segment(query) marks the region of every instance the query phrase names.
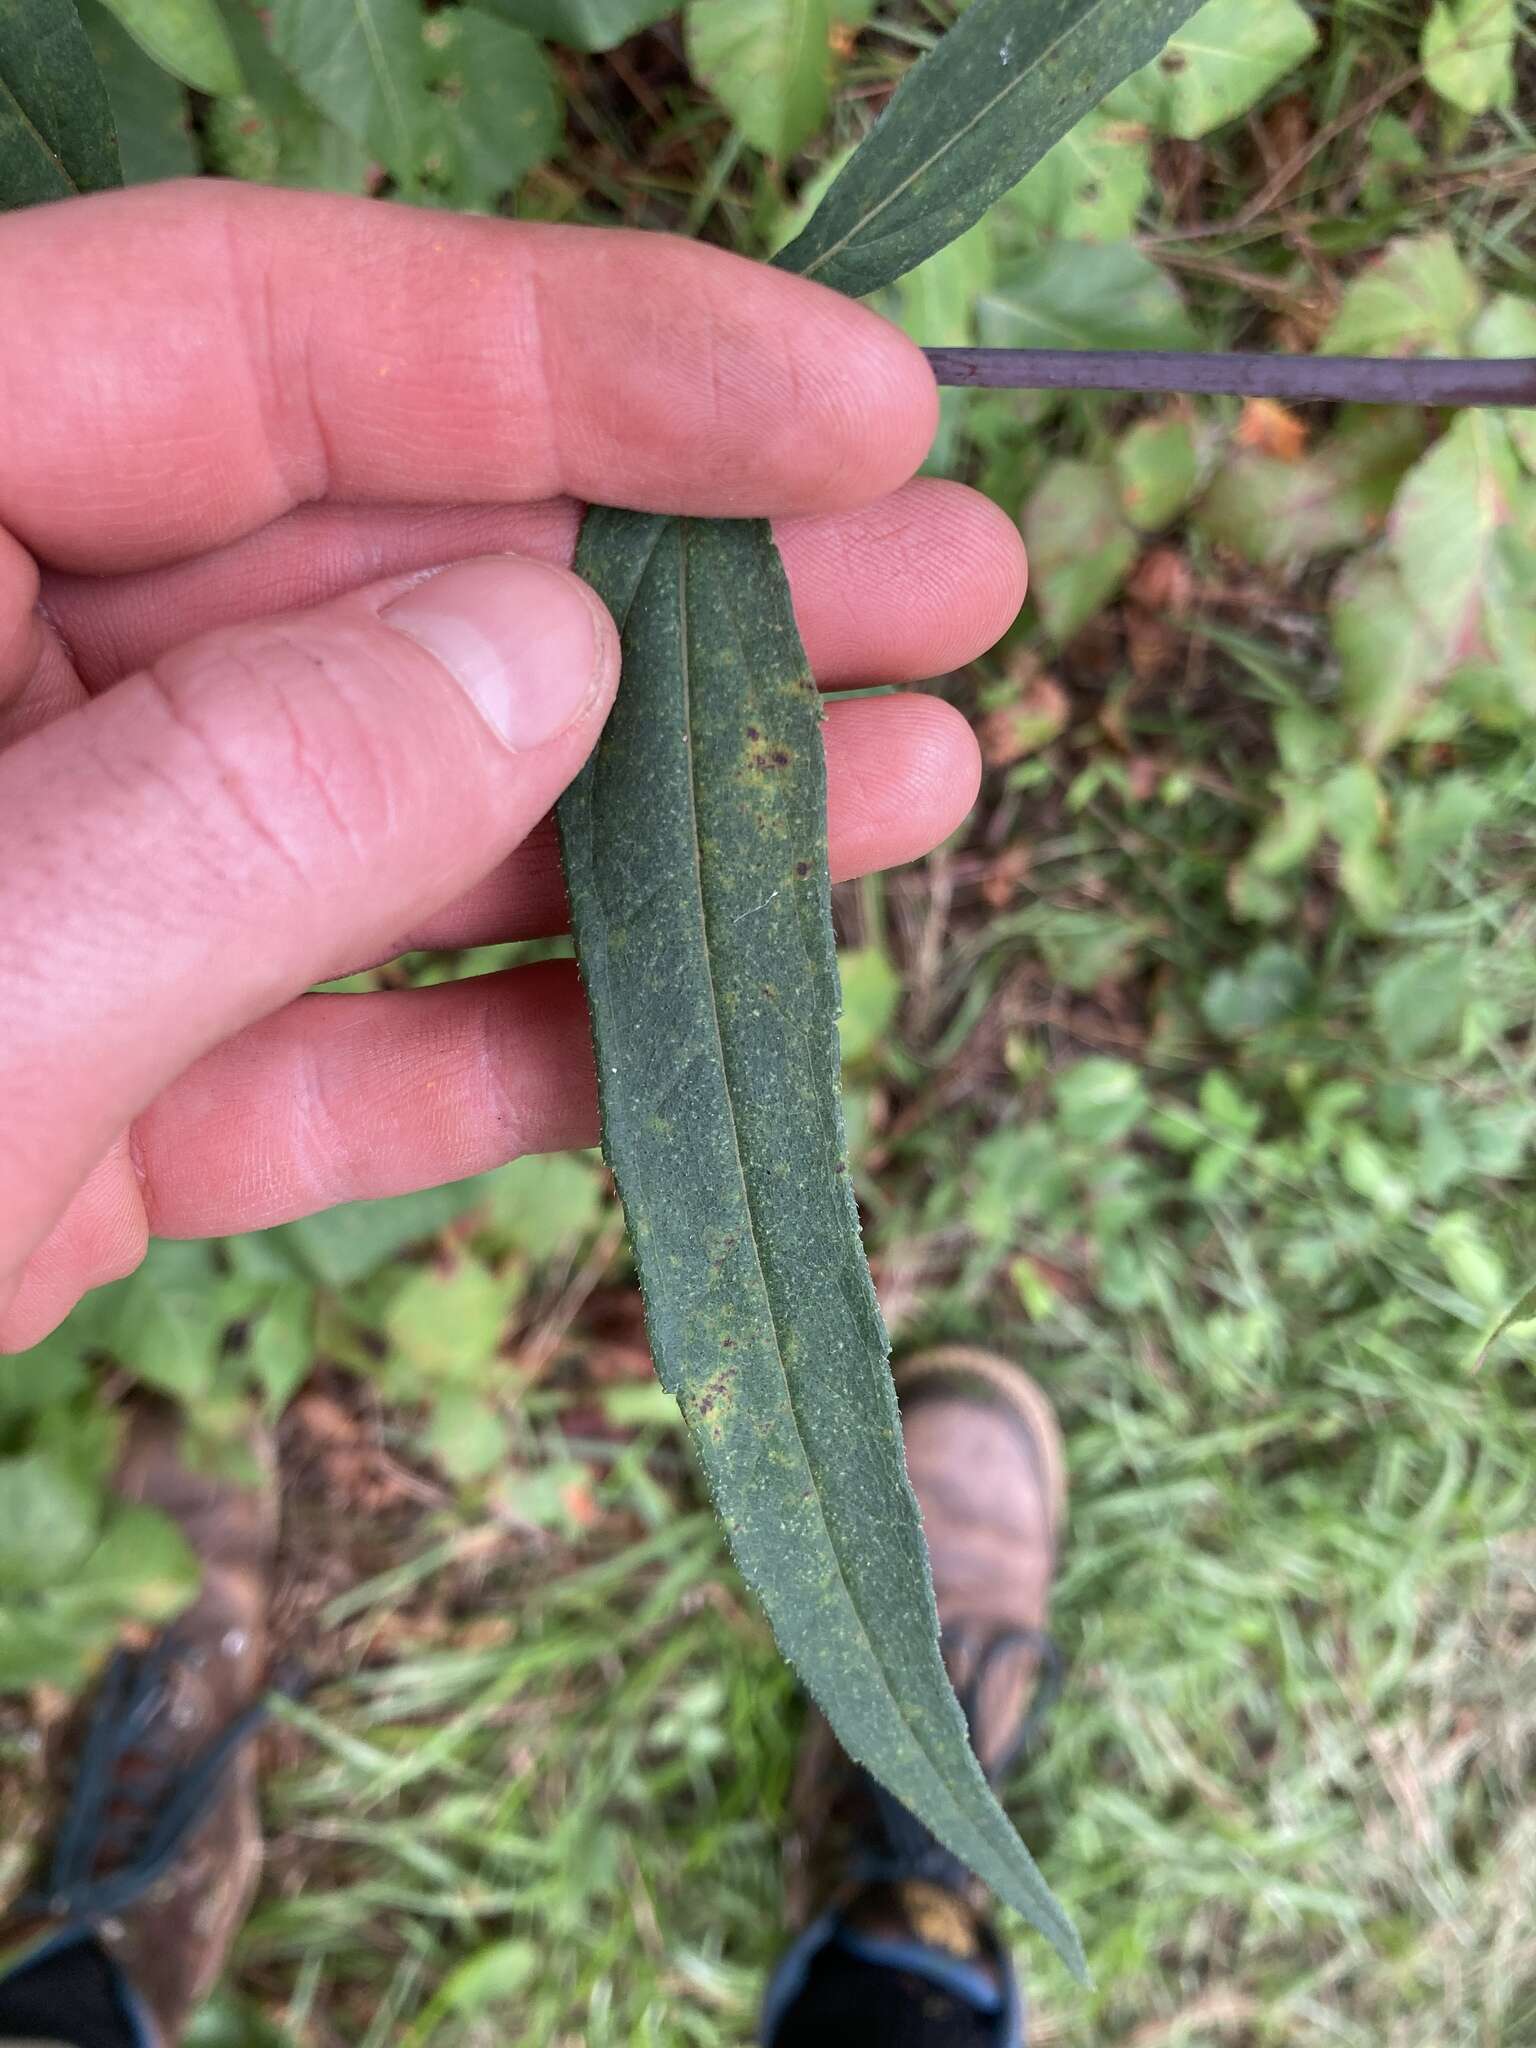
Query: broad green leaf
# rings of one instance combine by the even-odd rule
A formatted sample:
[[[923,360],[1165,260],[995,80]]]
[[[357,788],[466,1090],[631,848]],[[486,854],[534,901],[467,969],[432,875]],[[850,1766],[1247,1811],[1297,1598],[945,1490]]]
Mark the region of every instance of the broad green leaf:
[[[303,1280],[287,1279],[280,1283],[251,1325],[241,1361],[246,1373],[265,1396],[268,1413],[279,1414],[310,1372],[315,1360],[315,1300],[313,1287]]]
[[[217,1294],[211,1248],[205,1243],[159,1239],[152,1241],[146,1258],[134,1274],[110,1289],[111,1320],[103,1334],[106,1348],[141,1381],[191,1403],[212,1389],[222,1347],[225,1318]]]
[[[881,946],[868,946],[843,952],[838,961],[842,1000],[839,1033],[841,1056],[844,1064],[854,1064],[878,1052],[895,1018],[902,997],[902,980]]]
[[[1326,830],[1339,846],[1338,883],[1359,917],[1372,929],[1381,929],[1401,906],[1401,873],[1389,862],[1383,849],[1387,819],[1385,795],[1371,763],[1355,761],[1333,772],[1320,792]]]
[[[38,1454],[0,1459],[0,1599],[13,1592],[37,1589],[68,1580],[96,1542],[100,1506],[94,1491],[62,1463]]]
[[[486,1477],[507,1459],[510,1438],[505,1421],[486,1398],[468,1388],[452,1386],[436,1394],[425,1440],[425,1448],[454,1482],[467,1485]]]
[[[445,7],[426,17],[417,0],[274,0],[273,45],[307,95],[329,119],[386,165],[408,198],[441,200],[469,209],[488,207],[549,152],[558,132],[558,107],[548,60],[532,36],[470,8]]]
[[[1347,763],[1329,777],[1322,790],[1326,829],[1345,852],[1360,851],[1374,847],[1381,838],[1384,824],[1385,798],[1379,778],[1369,763]]]
[[[1424,444],[1425,432],[1420,414],[1409,408],[1360,408],[1311,454],[1290,463],[1251,449],[1240,449],[1228,458],[1195,515],[1198,529],[1260,567],[1292,569],[1330,552],[1361,544],[1381,529],[1399,483]]]
[[[198,1591],[201,1568],[178,1524],[152,1507],[126,1503],[113,1505],[102,1538],[71,1572],[67,1582],[52,1589],[49,1604],[56,1613],[73,1617],[99,1616],[115,1625],[127,1617],[151,1624],[162,1623],[184,1609]]]
[[[677,10],[677,0],[477,0],[481,8],[545,40],[587,51],[605,51],[613,48],[633,34]]]
[[[1104,983],[1124,979],[1145,936],[1144,927],[1098,910],[1062,910],[1036,933],[1036,943],[1052,979],[1074,990],[1086,992]]]
[[[16,1359],[0,1364],[0,1429],[19,1418],[68,1401],[92,1382],[86,1355],[88,1346],[79,1327],[90,1319],[84,1312],[87,1303],[95,1306],[95,1297],[89,1296],[56,1330]]]
[[[121,185],[122,176],[111,106],[74,0],[0,0],[0,210]]]
[[[1524,709],[1536,709],[1536,493],[1521,475],[1515,491],[1513,523],[1499,534],[1491,565],[1486,618],[1491,654]]]
[[[1291,1017],[1304,1007],[1312,991],[1312,976],[1304,959],[1287,945],[1272,943],[1260,947],[1240,968],[1218,970],[1208,982],[1202,1000],[1202,1013],[1210,1028],[1223,1038],[1238,1039]]]
[[[400,1250],[428,1238],[487,1198],[490,1181],[482,1177],[389,1199],[343,1205],[266,1233],[316,1279],[334,1288],[345,1288],[378,1268]]]
[[[243,82],[233,47],[214,0],[103,0],[140,47],[172,76],[213,97],[240,93]]]
[[[1179,289],[1157,265],[1128,243],[1099,246],[1058,242],[1010,266],[977,305],[978,332],[987,345],[1007,347],[1174,349],[1193,346],[1197,337]]]
[[[989,1132],[974,1148],[967,1178],[970,1184],[964,1219],[983,1242],[999,1248],[1010,1242],[1021,1219],[1055,1216],[1069,1195],[1070,1181],[1062,1164],[1060,1143],[1043,1120],[1020,1129],[1004,1125]]]
[[[831,15],[829,0],[691,0],[685,19],[690,68],[723,104],[747,140],[771,158],[791,157],[813,137],[826,117],[829,96]]]
[[[1293,700],[1276,713],[1273,722],[1273,734],[1276,750],[1285,771],[1294,776],[1313,778],[1340,761],[1342,752],[1339,735],[1333,723],[1309,706]]]
[[[856,152],[806,229],[775,261],[858,297],[886,287],[973,224],[1119,83],[1159,53],[1171,33],[1194,13],[1194,0],[989,0],[972,0],[963,16],[928,55],[909,71],[872,134]]]
[[[533,37],[469,8],[442,9],[426,23],[424,81],[431,102],[419,170],[426,183],[460,209],[488,209],[553,150],[559,138],[560,110],[553,74],[543,49]]]
[[[1405,737],[1450,737],[1463,714],[1497,725],[1491,709],[1497,700],[1514,712],[1522,698],[1536,703],[1536,656],[1527,645],[1536,622],[1536,583],[1517,528],[1521,478],[1502,447],[1498,416],[1469,416],[1414,469],[1398,494],[1389,546],[1347,563],[1330,594],[1331,625],[1341,669],[1341,699],[1365,760],[1375,760]],[[1377,415],[1380,422],[1415,417],[1395,410]]]
[[[1509,1296],[1508,1273],[1501,1258],[1489,1243],[1476,1217],[1461,1210],[1438,1219],[1430,1234],[1430,1242],[1453,1286],[1463,1297],[1484,1310],[1502,1309]]]
[[[1514,52],[1518,28],[1515,0],[1436,0],[1423,27],[1420,50],[1426,79],[1436,94],[1472,116],[1512,105],[1515,98]]]
[[[1028,502],[1022,524],[1034,574],[1034,594],[1047,632],[1057,645],[1065,644],[1119,589],[1141,550],[1138,538],[1124,516],[1115,473],[1105,465],[1064,458],[1050,465]]]
[[[1211,1070],[1202,1080],[1200,1092],[1200,1110],[1208,1126],[1245,1140],[1255,1136],[1265,1120],[1263,1108],[1246,1099],[1228,1075],[1219,1070]]]
[[[1151,186],[1151,152],[1144,127],[1095,111],[1058,142],[1020,184],[1008,202],[1007,213],[1039,237],[1078,242],[1119,243],[1131,235]]]
[[[577,561],[621,626],[625,681],[596,753],[559,807],[575,938],[592,1014],[606,1149],[624,1202],[660,1380],[679,1400],[737,1560],[792,1661],[851,1756],[867,1766],[1003,1899],[1028,1916],[1080,1968],[1077,1940],[985,1784],[943,1667],[920,1523],[907,1481],[884,1332],[861,1246],[844,1154],[818,694],[797,636],[786,580],[766,525],[682,521],[597,510],[589,515]]]
[[[1415,729],[1447,672],[1445,659],[1422,628],[1405,588],[1401,571],[1385,552],[1373,552],[1346,564],[1330,596],[1331,629],[1341,672],[1341,700],[1363,757],[1374,762]]]
[[[1253,450],[1239,450],[1224,464],[1194,519],[1199,531],[1260,567],[1294,570],[1321,555],[1358,545],[1369,537],[1371,520],[1343,490],[1329,466],[1317,457],[1288,463]]]
[[[1276,794],[1281,798],[1279,814],[1273,815],[1253,844],[1247,860],[1256,874],[1271,878],[1292,872],[1310,857],[1323,834],[1325,822],[1321,798],[1315,790],[1289,782],[1288,778],[1276,777]]]
[[[276,58],[249,0],[218,0],[247,85],[246,93],[213,103],[204,122],[204,139],[215,167],[224,174],[264,183],[363,193],[373,164],[366,146],[330,120],[302,94],[290,73]]]
[[[510,1291],[478,1259],[460,1258],[446,1271],[430,1265],[414,1269],[391,1301],[383,1319],[383,1330],[392,1347],[391,1373],[405,1392],[430,1382],[478,1385],[489,1375],[510,1310]]]
[[[1310,55],[1317,43],[1318,31],[1298,0],[1209,0],[1170,41],[1165,51],[1112,95],[1108,110],[1121,118],[1145,122],[1159,132],[1193,141],[1245,112]]]
[[[271,17],[273,47],[310,99],[335,123],[401,176],[411,176],[420,155],[430,111],[423,88],[424,69],[423,16],[418,0],[272,0]]]
[[[1123,1141],[1141,1122],[1149,1103],[1140,1071],[1127,1061],[1097,1057],[1081,1060],[1060,1074],[1053,1085],[1061,1134],[1072,1142],[1109,1146]]]
[[[58,1612],[51,1603],[11,1605],[0,1597],[0,1694],[20,1692],[43,1684],[69,1690],[79,1685],[90,1664],[109,1648],[114,1631],[100,1623],[91,1624]]]
[[[244,96],[215,102],[206,115],[204,135],[212,167],[225,175],[265,184],[361,194],[367,190],[374,163],[365,147],[305,103],[293,114],[275,114],[270,104]]]
[[[538,1263],[572,1253],[598,1221],[603,1209],[602,1184],[589,1156],[556,1154],[524,1158],[496,1172],[490,1179],[487,1208],[490,1222],[509,1238],[513,1247]]]
[[[1536,596],[1510,583],[1515,564],[1505,545],[1523,498],[1523,482],[1507,437],[1497,417],[1469,410],[1459,415],[1443,438],[1409,473],[1393,505],[1389,545],[1415,617],[1443,671],[1486,655],[1519,657],[1519,643],[1509,615]],[[1521,672],[1510,678],[1529,703],[1536,703],[1536,675]]]
[[[117,1464],[121,1443],[121,1416],[89,1393],[71,1403],[41,1407],[35,1413],[27,1433],[27,1448],[57,1466],[98,1499],[103,1498]]]
[[[995,261],[990,223],[983,221],[908,273],[891,291],[899,322],[912,337],[928,345],[963,345],[975,339],[977,303],[994,281]]]
[[[186,91],[154,62],[99,0],[78,0],[81,15],[108,93],[120,146],[124,182],[130,185],[192,174],[197,167]]]
[[[1471,343],[1474,354],[1490,358],[1523,357],[1536,358],[1536,301],[1501,292],[1492,299],[1472,330]],[[1516,408],[1501,414],[1512,442],[1526,468],[1536,475],[1536,408]]]
[[[1293,916],[1295,908],[1294,895],[1260,871],[1252,858],[1237,863],[1228,873],[1225,892],[1230,912],[1236,922],[1278,926]]]
[[[1466,843],[1486,822],[1499,801],[1489,785],[1471,774],[1455,773],[1438,778],[1431,786],[1413,786],[1403,791],[1398,800],[1398,851],[1409,887],[1415,889],[1431,878],[1433,868],[1448,857],[1472,852]]]
[[[1361,188],[1361,202],[1372,214],[1383,215],[1395,206],[1399,188],[1406,173],[1423,168],[1429,159],[1422,142],[1406,121],[1394,114],[1383,112],[1372,123],[1365,141],[1366,171]]]
[[[1453,945],[1438,945],[1398,956],[1374,981],[1371,992],[1371,1012],[1392,1060],[1401,1066],[1457,1037],[1468,997],[1467,949]]]
[[[1370,1133],[1358,1128],[1346,1128],[1339,1149],[1339,1171],[1346,1185],[1386,1217],[1396,1217],[1405,1213],[1412,1199],[1412,1187],[1389,1152]]]
[[[1321,345],[1322,353],[1404,356],[1422,353],[1453,355],[1458,353],[1482,300],[1477,283],[1461,258],[1449,234],[1439,231],[1417,238],[1398,238],[1349,286]]]
[[[1430,442],[1431,430],[1425,415],[1418,408],[1362,405],[1342,408],[1335,429],[1319,444],[1318,455],[1336,479],[1339,490],[1355,504],[1361,516],[1373,524],[1387,513],[1404,478]]]
[[[1177,413],[1143,420],[1129,430],[1115,446],[1114,461],[1124,513],[1140,532],[1160,531],[1185,511],[1196,493],[1201,474],[1201,450],[1193,417]]]

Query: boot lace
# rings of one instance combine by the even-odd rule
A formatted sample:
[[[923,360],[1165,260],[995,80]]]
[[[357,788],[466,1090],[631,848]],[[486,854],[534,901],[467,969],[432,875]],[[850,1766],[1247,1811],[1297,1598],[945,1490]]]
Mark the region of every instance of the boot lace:
[[[17,1901],[8,1918],[46,1917],[54,1938],[88,1930],[132,1907],[170,1871],[219,1796],[233,1758],[267,1718],[274,1694],[298,1698],[305,1688],[297,1671],[280,1673],[270,1693],[235,1718],[188,1762],[179,1744],[173,1711],[175,1677],[193,1664],[187,1648],[171,1632],[142,1653],[118,1652],[109,1665],[87,1724],[71,1795],[38,1889]]]

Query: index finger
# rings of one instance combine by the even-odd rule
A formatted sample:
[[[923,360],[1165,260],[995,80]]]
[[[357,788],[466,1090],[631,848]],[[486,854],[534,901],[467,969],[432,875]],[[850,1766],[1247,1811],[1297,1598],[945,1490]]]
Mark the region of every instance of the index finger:
[[[773,516],[834,510],[870,501],[903,482],[924,458],[936,417],[936,389],[920,352],[880,317],[829,290],[703,245],[652,234],[489,221],[346,198],[199,180],[65,202],[0,217],[0,271],[13,317],[0,335],[0,522],[51,565],[88,571],[150,566],[229,541],[312,499],[523,502],[557,495],[699,516]]]

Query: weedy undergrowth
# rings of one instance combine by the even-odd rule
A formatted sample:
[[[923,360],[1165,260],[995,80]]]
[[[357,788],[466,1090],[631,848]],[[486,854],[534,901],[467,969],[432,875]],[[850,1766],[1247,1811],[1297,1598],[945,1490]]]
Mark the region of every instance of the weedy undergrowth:
[[[682,521],[597,509],[586,523],[577,565],[610,604],[625,640],[625,686],[601,746],[560,809],[574,926],[598,1054],[606,1149],[625,1204],[660,1378],[679,1399],[736,1556],[786,1651],[849,1750],[1077,1965],[1077,1940],[981,1777],[942,1665],[920,1527],[904,1471],[885,1340],[849,1191],[838,1090],[836,969],[831,930],[818,702],[769,529],[755,523]],[[977,0],[916,68],[779,263],[858,296],[882,290],[962,234],[1089,110],[1150,61],[1196,9],[1196,0]],[[110,112],[73,0],[9,0],[0,7],[0,204],[26,204],[121,182]]]

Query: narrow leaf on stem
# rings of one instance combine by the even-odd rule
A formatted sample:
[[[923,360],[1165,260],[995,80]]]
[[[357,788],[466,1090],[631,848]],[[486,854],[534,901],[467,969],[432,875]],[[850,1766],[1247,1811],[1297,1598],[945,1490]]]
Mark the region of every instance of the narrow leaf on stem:
[[[857,297],[888,286],[969,228],[1087,113],[1126,77],[1157,56],[1174,30],[1195,13],[1201,0],[975,0],[927,56],[907,74],[876,127],[850,160],[803,232],[774,261]]]
[[[578,953],[591,1007],[607,1153],[626,1209],[659,1377],[679,1400],[739,1565],[843,1745],[1080,1970],[1078,1941],[982,1777],[943,1666],[920,1518],[908,1484],[885,1339],[848,1180],[839,1092],[837,971],[830,921],[820,709],[775,546],[765,524],[676,520],[601,510],[589,514],[576,566],[613,609],[623,637],[624,684],[596,754],[561,805],[560,822]]]

